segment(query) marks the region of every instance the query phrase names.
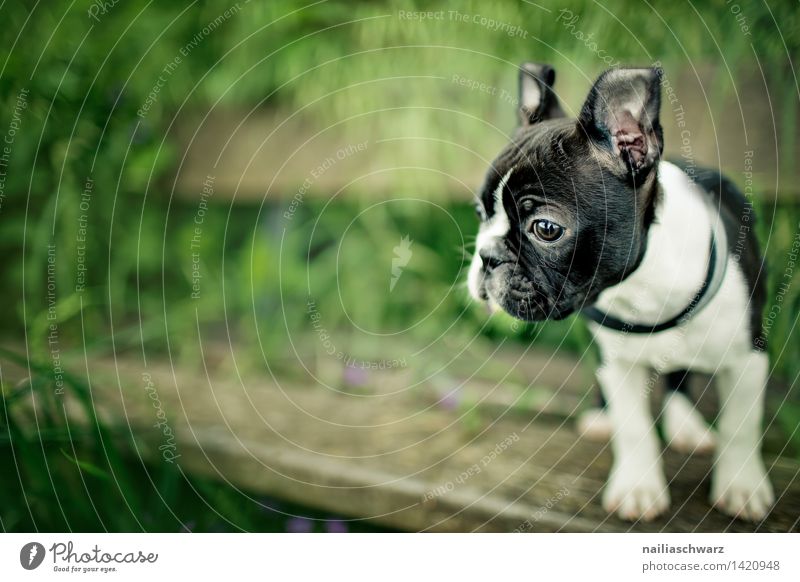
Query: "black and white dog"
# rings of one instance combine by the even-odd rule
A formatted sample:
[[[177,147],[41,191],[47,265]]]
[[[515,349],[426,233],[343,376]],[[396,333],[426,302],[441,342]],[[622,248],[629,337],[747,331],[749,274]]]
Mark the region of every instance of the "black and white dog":
[[[765,273],[752,226],[751,207],[731,183],[717,172],[684,168],[662,160],[663,136],[659,115],[662,72],[654,68],[620,68],[607,71],[594,83],[577,120],[565,117],[552,88],[556,73],[549,66],[527,63],[520,68],[520,126],[513,139],[492,164],[476,206],[481,222],[467,282],[472,296],[525,321],[560,319],[578,311],[587,316],[603,362],[596,374],[606,403],[603,414],[610,422],[614,464],[603,494],[603,507],[625,519],[653,519],[669,507],[669,495],[648,400],[651,373],[665,373],[672,388],[681,388],[691,371],[714,373],[722,409],[713,433],[680,390],[669,393],[664,403],[663,430],[669,443],[682,450],[716,449],[710,503],[728,514],[755,521],[765,516],[774,500],[760,452],[763,399],[768,371],[761,320],[765,299]]]

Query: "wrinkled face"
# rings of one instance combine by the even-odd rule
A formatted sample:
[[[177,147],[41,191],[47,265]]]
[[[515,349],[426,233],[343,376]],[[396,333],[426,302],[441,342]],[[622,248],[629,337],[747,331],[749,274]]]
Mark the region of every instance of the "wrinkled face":
[[[523,65],[521,77],[522,125],[511,144],[498,156],[489,171],[475,207],[480,221],[473,260],[469,268],[468,285],[473,298],[498,306],[516,318],[531,321],[562,318],[592,303],[602,290],[623,280],[638,264],[644,252],[647,228],[652,220],[657,194],[654,166],[661,149],[660,128],[651,107],[648,112],[647,96],[653,93],[648,82],[657,84],[657,74],[648,69],[611,70],[598,80],[578,121],[563,117],[551,89],[554,75],[545,66]],[[600,84],[610,75],[611,87]],[[621,103],[621,110],[607,111]]]

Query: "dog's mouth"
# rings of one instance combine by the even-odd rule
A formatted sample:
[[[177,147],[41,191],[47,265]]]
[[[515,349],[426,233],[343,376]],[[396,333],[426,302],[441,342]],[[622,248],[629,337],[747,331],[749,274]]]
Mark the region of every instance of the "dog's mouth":
[[[484,272],[478,288],[478,295],[492,306],[496,306],[517,319],[532,322],[563,319],[575,311],[574,305],[570,302],[556,301],[544,293],[527,277],[521,273],[514,263],[509,262],[500,264],[488,272]]]

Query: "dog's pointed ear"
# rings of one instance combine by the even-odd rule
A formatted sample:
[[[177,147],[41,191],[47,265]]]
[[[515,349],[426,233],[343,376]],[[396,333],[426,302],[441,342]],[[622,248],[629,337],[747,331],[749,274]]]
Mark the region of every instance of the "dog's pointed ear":
[[[663,132],[659,121],[660,95],[662,71],[656,68],[622,68],[608,70],[599,77],[592,88],[579,116],[579,123],[590,138],[609,151],[617,163],[632,176],[647,174],[663,152]]]
[[[547,65],[527,62],[520,65],[519,82],[519,97],[520,107],[519,112],[522,126],[527,126],[546,119],[565,116],[552,89],[555,79],[555,70]]]

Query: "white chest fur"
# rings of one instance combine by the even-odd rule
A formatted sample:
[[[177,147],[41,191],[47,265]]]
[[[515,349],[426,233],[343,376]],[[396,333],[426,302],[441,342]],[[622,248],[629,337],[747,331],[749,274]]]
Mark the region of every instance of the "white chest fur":
[[[656,214],[656,222],[650,228],[646,253],[639,267],[622,283],[604,291],[596,302],[599,308],[623,320],[641,323],[655,323],[666,320],[678,313],[689,303],[702,284],[707,272],[711,223],[708,207],[701,197],[706,196],[677,166],[662,161],[659,165],[659,180],[663,196]],[[733,258],[729,258],[725,278],[713,299],[687,322],[673,329],[648,335],[618,332],[590,324],[604,357],[645,364],[662,372],[680,369],[714,372],[727,361],[742,357],[751,351],[748,302],[749,290],[740,267]]]

